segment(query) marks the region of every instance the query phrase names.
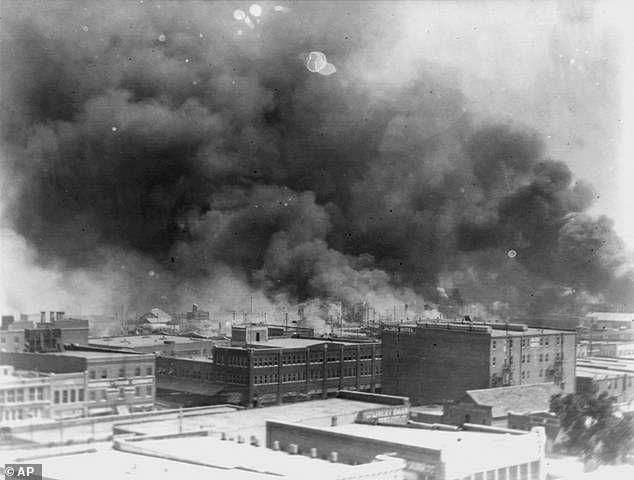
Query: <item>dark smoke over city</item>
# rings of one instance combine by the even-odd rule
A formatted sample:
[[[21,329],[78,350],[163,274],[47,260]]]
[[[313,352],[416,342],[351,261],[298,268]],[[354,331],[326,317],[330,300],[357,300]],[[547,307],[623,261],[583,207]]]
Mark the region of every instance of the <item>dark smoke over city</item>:
[[[408,65],[407,73],[387,73],[383,66],[400,43],[391,6],[366,2],[337,3],[321,9],[319,3],[263,4],[262,14],[249,25],[234,18],[235,3],[124,3],[115,9],[106,4],[40,4],[36,14],[13,3],[4,8],[1,51],[3,209],[6,222],[33,252],[32,265],[74,280],[79,293],[87,285],[109,297],[109,308],[139,310],[158,305],[177,308],[195,301],[235,309],[250,296],[273,306],[316,302],[323,305],[369,303],[382,310],[406,303],[421,311],[425,302],[479,303],[493,315],[578,311],[585,302],[609,303],[616,308],[632,308],[633,279],[631,258],[607,217],[587,213],[596,195],[590,185],[574,176],[568,166],[550,152],[540,125],[477,114],[469,106],[453,68],[423,60]],[[307,65],[308,52],[323,52],[337,72],[323,76]]]

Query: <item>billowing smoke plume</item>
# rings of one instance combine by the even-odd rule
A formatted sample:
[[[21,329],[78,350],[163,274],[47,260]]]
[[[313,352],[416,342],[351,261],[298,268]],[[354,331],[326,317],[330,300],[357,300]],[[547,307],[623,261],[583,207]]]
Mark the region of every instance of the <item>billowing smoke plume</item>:
[[[246,24],[233,18],[234,3],[156,4],[39,4],[39,10],[10,2],[2,32],[2,116],[3,172],[10,180],[4,199],[6,219],[34,251],[38,265],[71,276],[77,272],[105,272],[111,280],[98,283],[114,304],[140,309],[156,305],[174,306],[193,301],[227,304],[256,294],[259,305],[270,303],[271,309],[306,301],[326,312],[336,303],[370,302],[380,308],[443,299],[482,303],[487,309],[527,310],[555,288],[557,299],[591,294],[621,304],[632,290],[632,276],[623,246],[608,219],[587,216],[593,195],[588,185],[574,181],[566,164],[550,159],[537,132],[527,127],[485,121],[471,114],[450,70],[419,61],[407,76],[387,79],[380,67],[398,44],[388,6],[364,2],[292,5],[290,12],[264,3],[261,15]],[[327,76],[308,70],[303,61],[309,51],[324,51],[337,72]]]

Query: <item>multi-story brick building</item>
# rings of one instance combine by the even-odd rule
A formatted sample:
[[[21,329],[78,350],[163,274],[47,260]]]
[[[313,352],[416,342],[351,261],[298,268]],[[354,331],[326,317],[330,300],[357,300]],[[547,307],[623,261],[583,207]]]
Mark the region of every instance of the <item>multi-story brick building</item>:
[[[375,341],[347,341],[338,339],[268,336],[268,327],[264,325],[254,325],[247,327],[234,328],[232,346],[214,348],[213,362],[206,359],[176,359],[159,357],[157,361],[158,385],[162,384],[161,377],[170,376],[224,385],[224,395],[231,393],[235,402],[248,406],[285,402],[319,397],[324,398],[341,389],[374,392],[381,388],[381,345]]]
[[[25,420],[33,422],[43,418],[67,418],[80,417],[86,415],[86,403],[85,398],[86,378],[83,372],[53,374],[36,371],[22,370],[16,370],[13,366],[4,365],[0,367],[0,421],[7,422]]]
[[[69,350],[64,352],[46,353],[6,353],[1,355],[0,360],[21,369],[52,373],[85,373],[85,395],[75,391],[75,398],[79,399],[80,395],[85,397],[87,414],[94,415],[152,410],[154,405],[155,387],[155,354],[121,353],[109,351],[83,350]],[[58,390],[60,402],[56,402],[56,395],[53,391],[53,404],[64,403],[64,388]],[[69,388],[67,394],[69,399],[73,397],[73,390]]]
[[[575,387],[575,359],[576,335],[574,331],[530,328],[524,325],[495,323],[491,324],[475,323],[426,322],[409,325],[385,325],[382,332],[383,352],[383,393],[409,396],[413,404],[448,402],[460,397],[467,390],[547,382],[555,382],[564,392],[573,392]]]
[[[634,359],[620,359],[596,357],[577,358],[576,379],[576,386],[577,392],[587,391],[596,388],[599,393],[604,392],[616,398],[617,403],[631,403],[634,399]]]

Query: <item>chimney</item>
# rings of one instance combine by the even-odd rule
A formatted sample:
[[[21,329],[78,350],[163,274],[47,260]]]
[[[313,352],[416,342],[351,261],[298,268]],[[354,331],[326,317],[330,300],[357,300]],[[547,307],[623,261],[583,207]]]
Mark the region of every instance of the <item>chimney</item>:
[[[313,459],[317,458],[317,449],[315,447],[311,447],[313,448],[310,448],[310,458],[314,458]]]
[[[41,323],[46,323],[46,313],[45,311],[41,311],[40,314],[41,315],[40,319]]]
[[[329,457],[329,461],[333,463],[337,463],[338,461],[338,452],[334,451],[330,453]]]
[[[277,441],[273,441],[272,448],[275,451],[279,451],[280,449],[280,445],[279,441],[275,440]]]
[[[293,443],[290,443],[288,447],[288,453],[292,455],[297,455],[298,453],[298,445]]]
[[[332,416],[331,419],[331,426],[333,426],[333,427],[338,425],[338,417],[336,416]]]

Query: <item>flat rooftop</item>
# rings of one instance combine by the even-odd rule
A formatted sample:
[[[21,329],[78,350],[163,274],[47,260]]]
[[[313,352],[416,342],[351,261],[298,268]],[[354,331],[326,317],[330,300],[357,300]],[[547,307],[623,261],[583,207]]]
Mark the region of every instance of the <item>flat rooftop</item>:
[[[595,371],[599,373],[609,374],[611,376],[627,374],[634,374],[634,359],[595,357],[583,357],[576,360],[576,371],[578,375],[581,369],[586,372]]]
[[[449,431],[374,425],[352,423],[326,428],[327,430],[352,437],[357,437],[426,449],[437,450],[454,447],[466,448],[475,447],[482,448],[486,446],[494,451],[496,445],[505,445],[513,436],[490,433],[463,431]]]
[[[310,338],[288,337],[284,337],[278,338],[274,337],[267,340],[269,341],[255,342],[251,342],[250,345],[259,347],[282,348],[303,348],[328,343],[340,345],[357,345],[367,343],[371,344],[373,342],[358,342],[347,340],[342,340],[334,338]]]
[[[50,355],[69,356],[85,358],[120,358],[133,356],[154,355],[153,353],[117,352],[86,351],[80,350],[68,350],[61,352],[48,352],[44,355]]]
[[[99,478],[106,472],[108,478],[116,479],[141,480],[155,479],[160,480],[188,479],[195,480],[223,479],[232,480],[273,480],[273,476],[256,472],[234,471],[202,465],[196,465],[177,460],[147,456],[114,450],[109,445],[95,448],[77,450],[52,456],[50,451],[43,451],[41,457],[35,456],[33,452],[27,452],[28,463],[41,463],[44,477],[53,480],[83,480],[90,477]],[[13,457],[7,456],[7,460]]]
[[[195,416],[185,416],[182,420],[182,431],[187,432],[206,430],[218,437],[224,432],[228,435],[235,435],[240,434],[247,437],[254,434],[262,443],[265,438],[266,420],[284,421],[319,426],[330,426],[332,416],[339,416],[341,422],[347,421],[352,422],[359,411],[387,406],[382,403],[369,402],[337,398],[330,399],[316,400],[223,413]],[[122,429],[139,434],[155,435],[178,432],[180,428],[180,422],[177,418],[152,421],[124,422],[117,423]]]
[[[138,335],[89,338],[89,345],[104,347],[127,348],[143,347],[162,346],[167,343],[184,344],[204,341],[207,339],[185,337],[173,335],[163,335],[158,334],[154,335]]]
[[[311,458],[304,455],[291,455],[282,451],[276,451],[262,447],[255,447],[248,444],[249,438],[244,439],[247,443],[240,444],[234,441],[222,441],[206,436],[195,436],[169,439],[135,441],[129,443],[136,448],[140,448],[143,453],[160,457],[176,457],[184,461],[195,463],[211,465],[224,470],[244,470],[255,473],[281,476],[285,478],[300,479],[309,476],[313,478],[338,478],[347,477],[345,470],[349,470],[350,477],[355,478],[354,471],[358,470],[353,466],[341,463],[331,463],[325,460]],[[216,478],[225,478],[221,476]]]
[[[518,337],[567,334],[570,335],[577,334],[572,330],[549,328],[531,327],[521,324],[510,324],[506,329],[503,323],[461,322],[448,322],[444,321],[438,322],[429,322],[424,322],[393,325],[393,327],[400,327],[461,332],[487,334],[494,338]],[[519,329],[522,325],[525,329]],[[474,330],[469,330],[471,326]]]

